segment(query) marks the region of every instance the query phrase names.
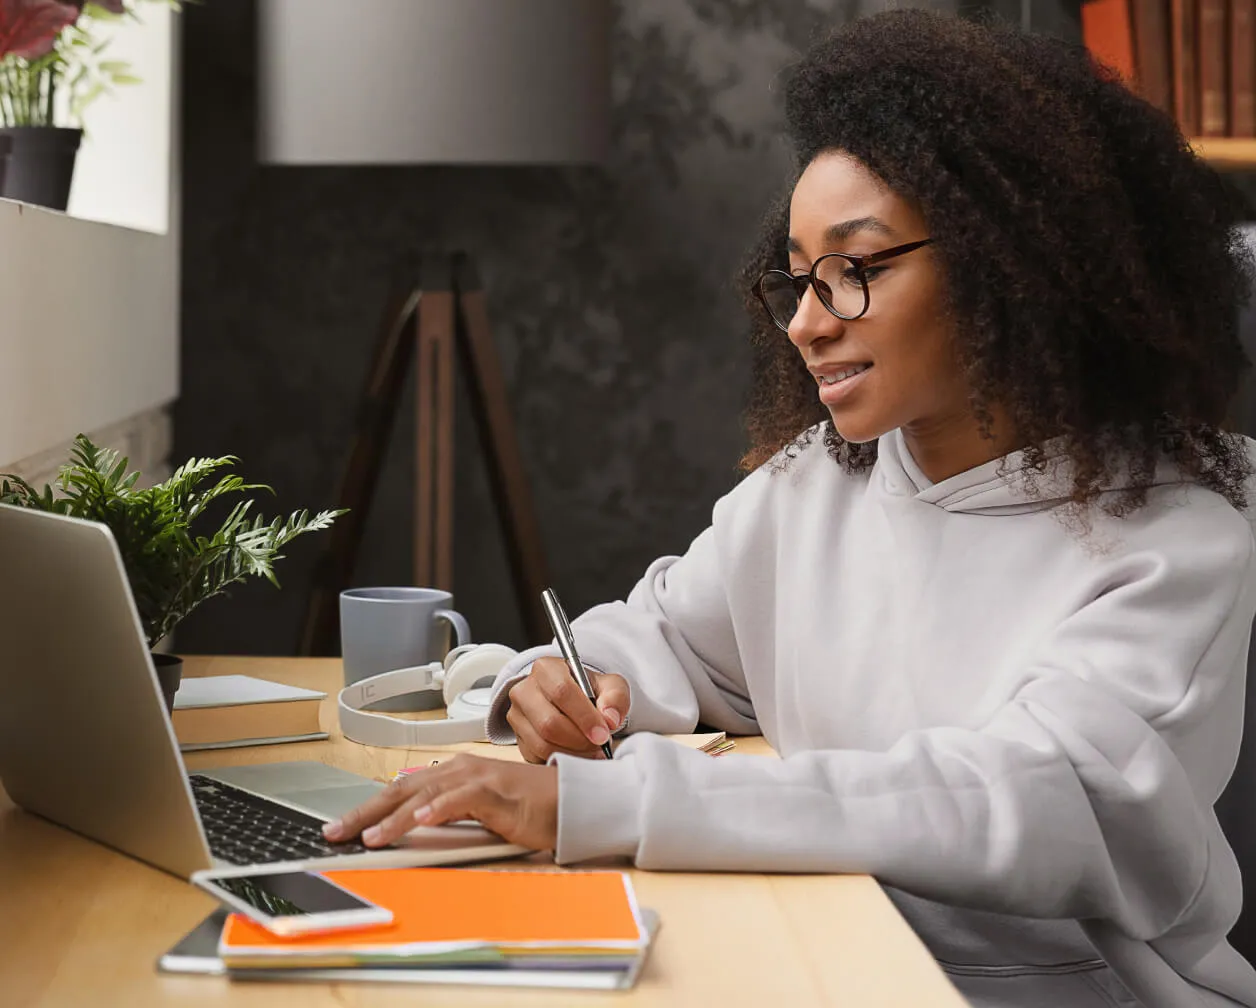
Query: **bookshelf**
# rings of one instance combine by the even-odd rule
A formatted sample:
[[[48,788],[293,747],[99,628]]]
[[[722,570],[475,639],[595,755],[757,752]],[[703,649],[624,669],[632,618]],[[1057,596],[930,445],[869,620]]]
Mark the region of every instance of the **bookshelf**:
[[[981,20],[993,13],[998,19],[1021,26],[1022,30],[1038,32],[1073,42],[1086,42],[1082,21],[1082,7],[1096,0],[1053,0],[1049,3],[1032,0],[957,0],[960,15]],[[1197,137],[1190,139],[1190,144],[1197,154],[1219,171],[1227,172],[1256,171],[1256,137]],[[1133,35],[1121,42],[1129,48],[1128,59],[1133,60]],[[1128,33],[1132,28],[1127,19],[1124,25]]]
[[[1198,155],[1220,171],[1236,171],[1256,169],[1256,138],[1207,137],[1190,139],[1191,145]]]

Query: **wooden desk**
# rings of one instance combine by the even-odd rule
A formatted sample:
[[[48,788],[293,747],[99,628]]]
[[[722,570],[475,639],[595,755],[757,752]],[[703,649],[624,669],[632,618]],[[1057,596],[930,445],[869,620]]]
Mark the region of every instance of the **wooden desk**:
[[[160,975],[154,968],[156,958],[214,908],[213,901],[184,882],[16,809],[0,790],[0,1003],[6,1008],[147,1008],[160,1005],[370,1008],[398,1006],[533,1006],[551,1008],[580,1005],[788,1008],[828,1005],[856,1008],[962,1008],[964,1003],[878,886],[870,877],[703,874],[631,872],[640,902],[659,911],[663,927],[637,989],[627,994],[455,987],[232,983],[222,978]],[[322,760],[368,776],[380,776],[450,750],[367,749],[335,735],[328,741],[187,754],[189,769],[237,763],[308,759]],[[324,726],[334,727],[333,698],[341,673],[338,659],[260,659],[188,658],[187,675],[242,673],[325,690],[331,695],[323,710]],[[514,751],[479,743],[456,747],[511,758]],[[761,740],[741,739],[737,751],[768,753]],[[539,855],[522,862],[544,868],[549,859]],[[91,753],[82,753],[83,773],[91,773]]]

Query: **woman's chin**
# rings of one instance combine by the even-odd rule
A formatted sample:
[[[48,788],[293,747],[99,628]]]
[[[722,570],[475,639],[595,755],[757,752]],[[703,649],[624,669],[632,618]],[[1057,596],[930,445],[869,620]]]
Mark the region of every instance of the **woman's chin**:
[[[873,442],[893,428],[877,422],[871,418],[855,418],[845,411],[830,410],[830,415],[835,429],[841,438],[848,443],[857,444]]]

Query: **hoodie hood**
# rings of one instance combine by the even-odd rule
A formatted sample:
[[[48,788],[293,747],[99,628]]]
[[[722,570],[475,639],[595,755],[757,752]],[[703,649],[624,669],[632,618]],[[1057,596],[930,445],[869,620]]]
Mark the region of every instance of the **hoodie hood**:
[[[879,438],[876,471],[888,493],[908,496],[950,512],[992,516],[1024,514],[1044,510],[1067,503],[1072,489],[1074,467],[1059,442],[1048,442],[1044,472],[1030,472],[1022,451],[1013,452],[936,483],[930,482],[910,454],[901,430],[897,429]],[[1173,463],[1166,461],[1157,466],[1152,486],[1181,486],[1193,482]],[[1133,479],[1127,468],[1121,467],[1112,477],[1106,492],[1116,493],[1132,485]],[[1244,437],[1249,458],[1256,459],[1256,442]]]

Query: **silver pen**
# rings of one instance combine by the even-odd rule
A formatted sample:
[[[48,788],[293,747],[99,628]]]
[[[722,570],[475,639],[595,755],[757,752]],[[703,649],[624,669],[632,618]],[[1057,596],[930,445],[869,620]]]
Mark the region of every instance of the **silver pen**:
[[[573,676],[588,699],[596,706],[596,696],[587,673],[576,650],[574,639],[565,613],[553,589],[545,589],[542,593],[542,601],[562,654]],[[609,740],[600,747],[607,759],[613,759],[613,751]]]

